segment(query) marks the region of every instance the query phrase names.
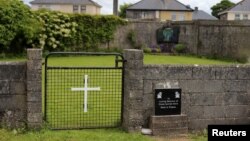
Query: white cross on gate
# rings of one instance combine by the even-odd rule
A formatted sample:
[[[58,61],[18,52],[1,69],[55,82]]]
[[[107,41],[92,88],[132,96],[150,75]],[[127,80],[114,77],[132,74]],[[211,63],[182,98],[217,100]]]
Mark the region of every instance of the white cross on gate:
[[[88,110],[87,105],[88,91],[100,91],[101,90],[100,87],[92,88],[88,88],[88,75],[85,75],[85,81],[84,88],[71,88],[71,91],[84,91],[84,112],[87,112],[87,108]]]

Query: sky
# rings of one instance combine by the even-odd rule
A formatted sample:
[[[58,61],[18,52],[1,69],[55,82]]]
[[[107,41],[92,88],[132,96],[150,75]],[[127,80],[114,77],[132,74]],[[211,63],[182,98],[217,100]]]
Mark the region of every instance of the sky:
[[[186,5],[190,5],[192,7],[190,8],[199,7],[200,10],[203,10],[208,13],[211,14],[211,10],[210,8],[217,3],[221,1],[222,0],[178,0],[181,2]],[[113,6],[113,0],[92,0],[94,1],[101,5],[102,5],[101,13],[104,14],[112,14]],[[131,3],[133,4],[141,0],[119,0],[119,4],[127,3]],[[242,0],[231,0],[231,1],[236,3]],[[27,4],[33,0],[24,0]]]

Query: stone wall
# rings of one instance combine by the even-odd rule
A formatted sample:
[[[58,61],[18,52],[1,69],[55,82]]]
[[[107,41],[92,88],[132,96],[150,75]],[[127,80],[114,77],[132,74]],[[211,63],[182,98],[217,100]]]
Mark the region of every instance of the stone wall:
[[[27,119],[28,127],[31,128],[40,128],[42,124],[43,119],[41,118],[43,117],[42,112],[42,50],[40,49],[29,49],[27,52],[28,59],[27,64]]]
[[[26,111],[27,107],[26,102],[26,63],[24,62],[0,62],[0,121],[2,121],[2,126],[8,127],[12,127],[25,126]]]
[[[124,123],[124,127],[129,131],[137,131],[142,127],[148,127],[149,120],[150,116],[154,115],[154,90],[157,88],[182,88],[182,113],[188,116],[188,126],[189,130],[201,130],[207,128],[207,124],[250,124],[250,66],[196,66],[188,65],[190,66],[166,65],[143,65],[143,51],[125,50],[124,55],[125,59],[127,60],[125,72],[125,93],[124,106],[128,112],[124,115],[125,119],[129,118],[131,123],[130,124]]]
[[[157,29],[167,25],[174,26],[179,26],[180,30],[179,43],[186,45],[189,53],[200,55],[214,56],[225,57],[237,57],[243,54],[247,51],[248,55],[250,52],[250,46],[249,48],[250,41],[247,39],[250,35],[250,21],[200,21],[178,22],[157,22],[137,21],[130,22],[125,26],[119,27],[115,34],[115,38],[110,44],[111,47],[119,47],[125,49],[133,48],[133,47],[128,39],[128,35],[130,32],[134,32],[136,36],[136,44],[139,46],[144,47],[165,46],[169,45],[165,44],[158,45],[156,41],[156,31]]]
[[[28,60],[25,62],[0,62],[0,125],[7,128],[19,128],[28,126],[34,128],[40,127],[42,122],[42,93],[41,89],[42,71],[41,73],[42,65],[41,61],[42,57],[42,51],[39,49],[28,49]]]

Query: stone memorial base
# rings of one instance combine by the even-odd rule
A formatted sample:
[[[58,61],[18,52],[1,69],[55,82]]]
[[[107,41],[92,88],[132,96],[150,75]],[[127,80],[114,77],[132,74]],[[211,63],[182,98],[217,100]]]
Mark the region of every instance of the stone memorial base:
[[[152,134],[155,136],[180,136],[184,135],[188,133],[188,123],[187,116],[185,115],[169,115],[167,116],[151,116],[150,121],[150,126],[149,124],[151,131],[152,129]]]

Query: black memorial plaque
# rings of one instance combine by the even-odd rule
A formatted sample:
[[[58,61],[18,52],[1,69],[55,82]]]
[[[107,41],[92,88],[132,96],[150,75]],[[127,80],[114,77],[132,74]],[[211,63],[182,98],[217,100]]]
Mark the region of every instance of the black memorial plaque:
[[[155,92],[155,115],[180,115],[181,113],[181,89],[156,89]]]

